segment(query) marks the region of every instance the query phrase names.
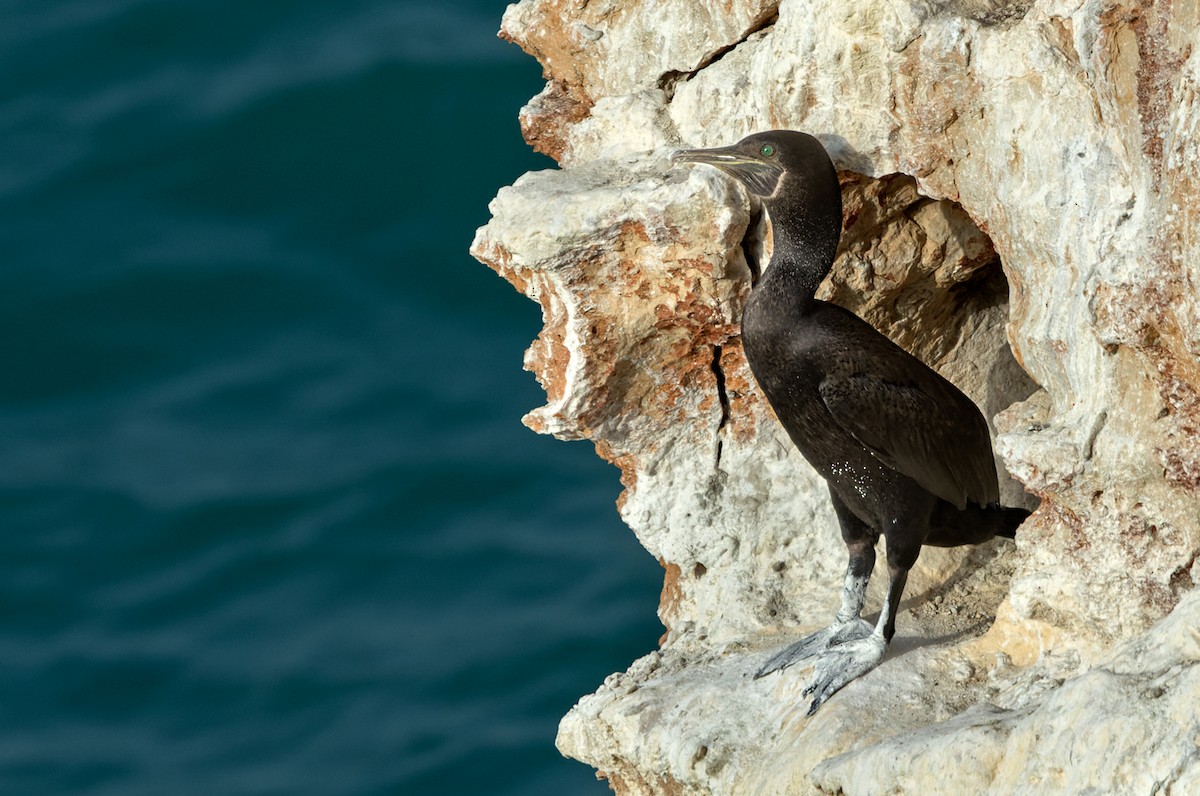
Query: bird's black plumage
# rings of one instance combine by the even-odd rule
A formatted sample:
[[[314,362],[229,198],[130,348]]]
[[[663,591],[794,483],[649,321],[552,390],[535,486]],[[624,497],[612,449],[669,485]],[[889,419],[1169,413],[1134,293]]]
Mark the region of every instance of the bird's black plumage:
[[[980,543],[998,535],[1011,537],[1028,512],[1000,507],[997,477],[987,425],[977,406],[951,383],[848,310],[815,298],[816,289],[832,267],[842,228],[842,204],[837,174],[827,152],[814,137],[794,131],[774,131],[750,136],[729,148],[678,151],[676,161],[712,164],[739,180],[762,202],[770,221],[774,251],[768,266],[751,293],[742,318],[743,346],[752,372],[790,438],[813,467],[826,479],[850,557],[842,603],[835,625],[805,639],[770,659],[758,676],[819,655],[812,685],[813,710],[845,683],[876,665],[894,631],[895,616],[908,572],[924,544],[947,546]],[[885,537],[891,582],[880,623],[873,628],[858,617],[880,534]]]

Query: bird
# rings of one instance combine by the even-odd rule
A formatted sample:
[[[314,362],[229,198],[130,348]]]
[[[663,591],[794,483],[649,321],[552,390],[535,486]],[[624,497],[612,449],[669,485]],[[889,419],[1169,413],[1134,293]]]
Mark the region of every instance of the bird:
[[[924,545],[948,547],[983,543],[995,537],[1013,538],[1030,511],[1000,505],[999,485],[987,423],[978,407],[949,381],[847,309],[814,297],[833,265],[842,231],[842,198],[836,170],[822,143],[810,134],[792,130],[776,130],[750,135],[730,147],[675,150],[674,163],[711,165],[741,183],[767,212],[773,253],[746,300],[741,321],[742,344],[752,375],[796,448],[825,481],[848,556],[840,607],[831,624],[772,655],[756,673],[755,679],[814,658],[812,678],[803,693],[812,699],[807,715],[811,715],[840,688],[879,665],[895,632],[896,616],[908,575]],[[879,537],[885,538],[889,582],[880,616],[874,626],[861,617],[867,585],[875,563]]]

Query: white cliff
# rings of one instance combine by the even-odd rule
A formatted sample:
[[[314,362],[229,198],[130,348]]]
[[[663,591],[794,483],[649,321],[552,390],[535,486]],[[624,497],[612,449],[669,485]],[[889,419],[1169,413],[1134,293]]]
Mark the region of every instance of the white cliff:
[[[564,169],[530,174],[499,193],[471,251],[542,306],[546,326],[525,359],[547,390],[548,404],[526,416],[531,428],[565,438],[587,438],[622,470],[621,516],[667,571],[659,614],[667,628],[662,649],[609,679],[562,720],[558,747],[602,771],[619,794],[1199,792],[1200,601],[1189,595],[1200,572],[1200,296],[1197,292],[1200,208],[1200,4],[1099,2],[654,0],[526,0],[508,9],[502,32],[544,63],[548,87],[521,112],[526,137]],[[845,559],[823,484],[792,447],[753,383],[740,350],[738,322],[763,234],[757,217],[735,185],[712,170],[671,166],[665,157],[676,146],[716,146],[769,128],[799,128],[821,137],[840,168],[846,209],[842,251],[821,296],[849,307],[957,383],[995,420],[1007,502],[1042,503],[1014,544],[1000,540],[973,550],[925,551],[909,583],[893,647],[881,667],[843,689],[811,719],[804,718],[803,667],[755,681],[750,676],[769,653],[833,615]],[[883,577],[877,572],[867,610],[877,610]]]

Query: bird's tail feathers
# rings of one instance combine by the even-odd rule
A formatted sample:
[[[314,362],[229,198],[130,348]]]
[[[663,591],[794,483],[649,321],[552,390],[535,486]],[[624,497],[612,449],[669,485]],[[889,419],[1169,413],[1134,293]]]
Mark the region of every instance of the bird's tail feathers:
[[[1004,507],[997,504],[993,504],[988,507],[989,513],[994,513],[996,524],[995,535],[1015,540],[1017,528],[1031,515],[1030,511],[1022,508]]]
[[[944,501],[932,517],[930,533],[924,543],[928,545],[944,547],[983,543],[997,536],[1011,539],[1015,538],[1018,527],[1030,516],[1030,512],[1021,508],[1004,507],[997,502],[984,507],[969,502],[964,509],[959,509]]]

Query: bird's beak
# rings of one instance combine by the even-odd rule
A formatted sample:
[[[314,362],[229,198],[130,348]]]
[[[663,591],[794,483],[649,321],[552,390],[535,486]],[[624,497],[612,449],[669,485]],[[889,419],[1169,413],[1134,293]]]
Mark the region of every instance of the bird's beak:
[[[713,166],[725,172],[742,183],[754,194],[764,197],[774,194],[783,171],[778,165],[746,154],[734,146],[707,149],[688,149],[675,151],[671,156],[672,161],[678,163],[699,163]]]

